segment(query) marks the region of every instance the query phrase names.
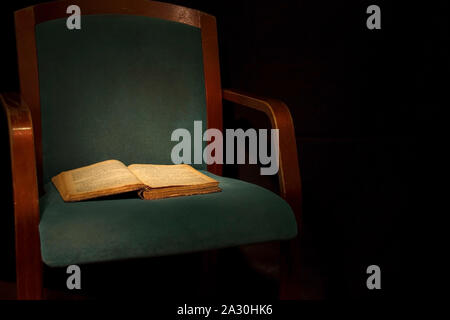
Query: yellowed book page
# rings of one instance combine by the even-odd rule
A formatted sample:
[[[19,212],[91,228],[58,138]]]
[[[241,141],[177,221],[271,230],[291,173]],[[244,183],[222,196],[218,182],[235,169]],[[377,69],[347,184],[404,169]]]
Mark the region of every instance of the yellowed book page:
[[[130,191],[141,189],[144,185],[123,163],[117,160],[109,160],[72,170],[63,172],[51,179],[65,201],[75,201]]]
[[[162,165],[140,164],[134,164],[129,166],[128,165],[129,170],[146,185],[151,188],[160,188],[174,186],[199,185],[217,185],[219,182],[205,175],[186,164],[172,165]]]

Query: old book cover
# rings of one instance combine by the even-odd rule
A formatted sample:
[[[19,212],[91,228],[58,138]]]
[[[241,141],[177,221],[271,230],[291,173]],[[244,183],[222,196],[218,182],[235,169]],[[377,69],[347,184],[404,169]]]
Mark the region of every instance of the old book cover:
[[[221,191],[218,181],[207,176],[186,164],[172,165],[134,164],[128,166],[117,160],[109,160],[72,170],[65,171],[52,178],[52,181],[56,187],[64,201],[71,202],[118,194],[132,191],[136,191],[141,198],[148,200],[208,193]]]

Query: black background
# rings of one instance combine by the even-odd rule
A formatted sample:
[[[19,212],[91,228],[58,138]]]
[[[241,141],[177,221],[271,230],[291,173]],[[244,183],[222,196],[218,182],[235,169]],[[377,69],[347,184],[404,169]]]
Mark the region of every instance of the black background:
[[[416,206],[417,142],[429,108],[440,105],[440,91],[447,87],[438,78],[448,73],[448,5],[442,1],[429,4],[402,3],[390,1],[180,1],[170,2],[212,13],[217,18],[223,88],[235,88],[283,100],[290,108],[295,125],[303,187],[303,205],[302,254],[305,298],[340,298],[401,297],[407,293],[406,254],[411,248],[411,238],[406,231]],[[2,1],[0,5],[2,50],[0,81],[0,91],[18,91],[18,84],[13,17],[13,11],[40,1]],[[10,193],[4,194],[0,238],[0,280],[12,281],[14,276],[12,234],[13,226]],[[232,285],[222,287],[230,296],[252,294],[258,295],[255,289],[240,289],[245,286],[258,288],[264,279],[247,280],[253,276],[249,270],[224,263],[223,283],[231,281]],[[226,104],[224,110],[225,127],[265,127],[268,121],[260,115]],[[252,166],[226,168],[226,174],[254,182],[276,190],[276,180],[258,178]],[[378,264],[382,271],[382,290],[375,292],[367,290],[365,283],[367,265]],[[366,7],[375,3],[381,7],[381,30],[368,30],[366,26]],[[2,158],[8,162],[7,141],[3,119],[2,128]],[[246,254],[224,250],[222,262],[230,256],[235,262]],[[136,285],[140,283],[129,269],[111,277],[132,278]],[[263,246],[252,253],[258,261],[270,250]],[[10,177],[1,180],[5,190],[9,190]],[[182,269],[179,265],[169,270],[178,273]],[[419,111],[421,122],[416,120]]]

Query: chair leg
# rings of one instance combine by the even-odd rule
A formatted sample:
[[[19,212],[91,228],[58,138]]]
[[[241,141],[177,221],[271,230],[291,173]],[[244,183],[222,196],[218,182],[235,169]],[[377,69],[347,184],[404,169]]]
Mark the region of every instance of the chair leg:
[[[211,250],[209,251],[203,252],[202,257],[202,275],[203,273],[202,282],[202,293],[208,298],[213,298],[217,297],[217,292],[218,294],[217,287],[218,283],[217,279],[218,275],[217,276],[218,260],[218,250]]]
[[[39,252],[33,255],[30,251],[26,252],[32,254],[28,255],[20,254],[16,251],[16,270],[17,292],[17,300],[39,300],[43,299],[43,286],[42,263]]]
[[[279,296],[281,300],[297,300],[301,299],[301,295],[300,266],[300,254],[299,237],[296,237],[295,239],[287,241],[283,241],[281,244],[280,277],[280,287]]]

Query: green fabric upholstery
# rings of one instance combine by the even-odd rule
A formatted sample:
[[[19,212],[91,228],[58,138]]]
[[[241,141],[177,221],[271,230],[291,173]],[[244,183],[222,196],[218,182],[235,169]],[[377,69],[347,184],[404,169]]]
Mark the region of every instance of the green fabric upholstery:
[[[143,257],[159,256],[199,251],[266,241],[288,239],[294,237],[297,232],[295,218],[289,205],[277,195],[261,187],[238,180],[216,176],[210,173],[204,173],[218,180],[223,191],[218,193],[156,200],[142,200],[136,197],[121,199],[94,200],[70,203],[64,202],[52,183],[46,184],[47,192],[40,200],[41,211],[40,234],[43,261],[50,266],[58,266]]]
[[[36,35],[41,103],[43,161],[44,182],[48,182],[51,177],[62,171],[109,159],[118,159],[126,163],[148,163],[171,164],[170,152],[176,143],[170,141],[172,131],[177,128],[185,128],[193,132],[193,120],[202,120],[206,126],[206,107],[202,50],[200,29],[183,24],[148,17],[125,15],[82,15],[81,30],[69,30],[66,26],[66,19],[57,19],[36,25]],[[205,169],[206,165],[198,165],[198,169]]]

